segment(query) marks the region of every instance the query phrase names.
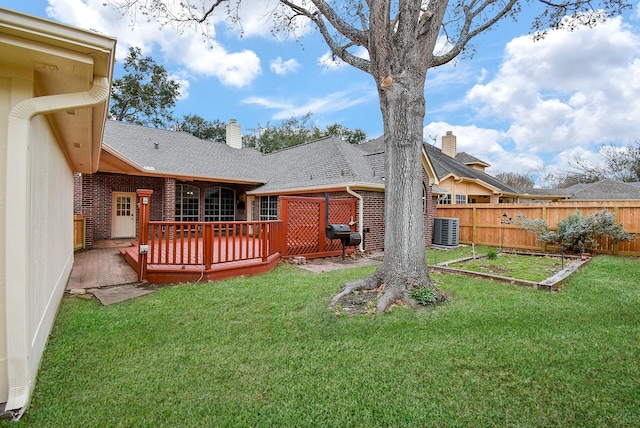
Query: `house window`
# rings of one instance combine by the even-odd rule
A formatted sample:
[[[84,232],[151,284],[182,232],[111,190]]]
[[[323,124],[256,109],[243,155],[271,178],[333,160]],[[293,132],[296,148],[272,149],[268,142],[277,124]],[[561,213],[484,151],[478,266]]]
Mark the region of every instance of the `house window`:
[[[269,220],[278,220],[278,196],[261,196],[260,199],[260,220],[264,221]]]
[[[467,202],[467,195],[459,194],[457,194],[456,197],[456,204],[466,204]]]
[[[447,204],[451,204],[451,194],[448,194],[444,195],[439,195],[438,198],[438,204],[446,205]]]
[[[208,222],[217,221],[235,221],[235,191],[231,189],[222,187],[211,187],[205,189],[205,196],[204,203],[205,205],[204,220]]]
[[[199,190],[197,187],[189,185],[177,184],[176,189],[175,218],[176,221],[188,221],[195,222],[199,221]]]

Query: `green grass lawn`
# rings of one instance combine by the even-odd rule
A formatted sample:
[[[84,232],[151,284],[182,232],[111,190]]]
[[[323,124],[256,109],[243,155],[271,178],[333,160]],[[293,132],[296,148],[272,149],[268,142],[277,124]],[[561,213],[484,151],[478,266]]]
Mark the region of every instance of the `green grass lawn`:
[[[495,258],[491,259],[486,257],[460,262],[451,263],[447,267],[482,273],[526,280],[536,282],[541,281],[560,271],[562,268],[563,263],[560,257],[535,256],[511,254],[507,253],[499,253]],[[568,259],[563,262],[566,267],[572,260]]]
[[[373,272],[371,267],[315,274],[286,265],[264,275],[205,284],[168,287],[148,296],[104,308],[97,302],[65,297],[46,349],[30,409],[18,425],[44,427],[178,427],[242,426],[253,427],[296,426],[350,427],[501,426],[538,427],[579,426],[606,427],[638,426],[640,413],[640,261],[599,255],[565,283],[563,292],[553,293],[454,275],[433,274],[434,281],[451,296],[447,305],[415,311],[400,307],[379,316],[334,315],[326,306],[342,282]]]

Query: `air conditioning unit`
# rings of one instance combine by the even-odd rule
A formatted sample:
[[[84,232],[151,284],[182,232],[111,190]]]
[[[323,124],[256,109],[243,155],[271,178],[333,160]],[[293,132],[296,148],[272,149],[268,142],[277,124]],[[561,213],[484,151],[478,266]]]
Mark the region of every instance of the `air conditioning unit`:
[[[433,240],[433,244],[447,246],[457,246],[459,243],[459,219],[455,218],[435,218],[434,221]]]

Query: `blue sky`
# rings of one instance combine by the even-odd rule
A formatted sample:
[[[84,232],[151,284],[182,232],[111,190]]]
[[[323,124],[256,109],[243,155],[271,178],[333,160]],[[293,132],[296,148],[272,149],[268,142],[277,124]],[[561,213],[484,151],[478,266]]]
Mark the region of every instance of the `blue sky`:
[[[622,17],[611,20],[595,28],[571,32],[560,31],[549,34],[543,41],[533,42],[528,35],[533,11],[521,16],[518,23],[507,21],[474,41],[476,55],[428,72],[426,87],[427,110],[423,137],[439,146],[441,136],[450,129],[458,138],[458,149],[491,163],[490,173],[510,171],[530,174],[541,184],[544,173],[571,169],[572,160],[578,158],[598,160],[597,154],[603,144],[622,145],[640,140],[640,19],[635,7]],[[175,115],[196,114],[210,120],[237,119],[247,133],[259,126],[311,112],[313,121],[319,126],[339,123],[350,128],[362,128],[371,139],[382,134],[382,122],[375,86],[371,76],[349,66],[328,61],[328,49],[318,34],[310,33],[298,41],[273,38],[264,14],[265,0],[243,0],[245,6],[242,38],[238,28],[230,28],[220,17],[212,21],[208,43],[197,33],[187,29],[181,33],[172,28],[142,21],[132,28],[129,17],[122,18],[115,10],[103,6],[104,0],[0,0],[0,6],[117,37],[117,59],[122,61],[130,46],[139,47],[167,70],[183,87],[183,95],[177,104]],[[117,65],[116,78],[123,71]]]

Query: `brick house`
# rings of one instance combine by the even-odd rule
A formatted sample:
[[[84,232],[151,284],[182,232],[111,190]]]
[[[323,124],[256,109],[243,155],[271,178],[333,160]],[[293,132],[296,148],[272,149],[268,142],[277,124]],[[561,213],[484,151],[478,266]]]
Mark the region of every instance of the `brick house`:
[[[485,172],[489,164],[467,153],[457,151],[457,137],[449,130],[442,138],[442,150],[425,142],[424,147],[425,156],[434,174],[434,192],[437,196],[437,204],[445,205],[487,203],[510,203],[538,201],[559,201],[568,197],[565,192],[555,189],[521,189],[508,186]]]
[[[233,120],[227,126],[226,144],[201,140],[189,134],[112,121],[106,123],[99,170],[96,174],[76,174],[75,213],[85,216],[88,248],[97,240],[137,237],[137,217],[135,190],[143,188],[153,190],[150,219],[160,221],[245,221],[278,219],[280,214],[280,196],[347,198],[358,200],[356,219],[351,220],[364,239],[360,249],[368,251],[382,249],[384,245],[384,151],[379,147],[366,144],[355,146],[333,136],[265,155],[251,148],[242,148],[240,125]],[[432,194],[433,173],[428,162],[423,158],[423,195],[415,195],[424,201],[425,245],[431,244],[433,218],[435,214],[435,200]]]

